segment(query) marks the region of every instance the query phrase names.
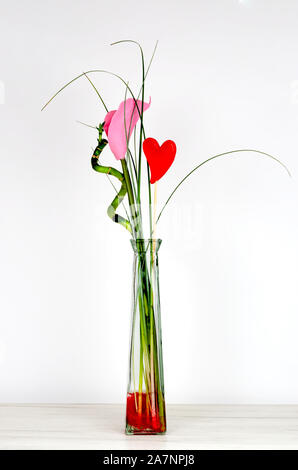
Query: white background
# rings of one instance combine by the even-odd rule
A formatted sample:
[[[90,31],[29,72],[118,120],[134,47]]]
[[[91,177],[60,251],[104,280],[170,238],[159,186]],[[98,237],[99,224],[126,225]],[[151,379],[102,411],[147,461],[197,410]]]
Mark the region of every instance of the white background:
[[[125,230],[109,221],[105,211],[114,194],[105,177],[92,171],[89,160],[97,139],[94,131],[75,122],[79,120],[95,125],[104,120],[105,112],[86,79],[74,83],[41,114],[41,106],[63,84],[84,70],[102,68],[121,74],[137,90],[141,72],[138,51],[134,45],[108,46],[112,42],[130,37],[141,42],[148,60],[157,38],[160,44],[147,81],[146,99],[152,98],[152,106],[145,116],[146,131],[161,142],[172,137],[179,147],[175,163],[158,187],[159,206],[184,174],[209,156],[232,149],[257,148],[278,156],[292,169],[292,180],[274,161],[248,153],[216,160],[200,169],[176,195],[160,222],[159,234],[164,240],[160,250],[161,290],[166,396],[169,403],[298,403],[298,247],[297,181],[298,69],[298,2],[294,0],[196,0],[106,1],[94,0],[0,1],[0,121],[1,248],[0,257],[0,402],[124,402],[126,389],[130,316],[132,251]],[[124,99],[124,88],[119,80],[100,73],[92,77],[112,110]],[[106,151],[104,161],[116,164],[113,156]]]

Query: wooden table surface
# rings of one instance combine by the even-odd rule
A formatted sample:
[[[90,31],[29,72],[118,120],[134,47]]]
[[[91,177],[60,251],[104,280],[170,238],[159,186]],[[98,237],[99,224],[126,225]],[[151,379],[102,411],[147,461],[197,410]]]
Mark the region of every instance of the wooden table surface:
[[[162,436],[125,436],[124,431],[124,418],[125,410],[123,405],[83,404],[30,404],[22,405],[7,404],[0,406],[0,449],[90,449],[121,450],[146,449],[167,450],[190,449],[194,450],[207,449],[298,449],[298,405],[168,405],[167,410],[168,433]]]

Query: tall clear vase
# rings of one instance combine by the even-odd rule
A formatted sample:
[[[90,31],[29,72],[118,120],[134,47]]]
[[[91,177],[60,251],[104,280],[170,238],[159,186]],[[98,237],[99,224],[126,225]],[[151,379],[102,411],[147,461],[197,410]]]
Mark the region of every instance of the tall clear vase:
[[[159,283],[158,252],[162,240],[144,239],[131,240],[134,252],[133,273],[133,286],[132,319],[129,365],[129,373],[126,414],[126,434],[163,434],[166,430],[166,419],[164,393],[164,382],[160,306]]]

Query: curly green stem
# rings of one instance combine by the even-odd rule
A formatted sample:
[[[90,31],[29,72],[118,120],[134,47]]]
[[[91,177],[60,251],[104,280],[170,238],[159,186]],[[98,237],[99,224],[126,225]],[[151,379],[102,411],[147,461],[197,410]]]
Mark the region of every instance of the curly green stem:
[[[112,167],[104,166],[99,164],[99,156],[103,149],[107,143],[107,139],[99,139],[98,146],[97,146],[91,159],[92,166],[95,171],[116,177],[121,183],[121,187],[119,191],[108,208],[107,212],[109,217],[115,222],[120,224],[124,227],[131,233],[132,233],[131,225],[129,221],[120,215],[116,213],[117,208],[121,203],[125,196],[127,192],[127,188],[125,180],[123,174],[116,169]]]

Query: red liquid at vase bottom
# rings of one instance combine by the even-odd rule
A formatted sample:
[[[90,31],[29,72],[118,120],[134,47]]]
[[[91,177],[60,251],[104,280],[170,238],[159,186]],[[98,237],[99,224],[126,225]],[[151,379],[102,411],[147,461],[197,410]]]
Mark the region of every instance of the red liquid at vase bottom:
[[[135,393],[128,393],[127,397],[126,418],[126,432],[129,434],[160,434],[165,433],[166,428],[165,411],[161,417],[157,406],[155,406],[155,410],[153,412],[148,393]],[[163,401],[163,410],[165,409]]]

